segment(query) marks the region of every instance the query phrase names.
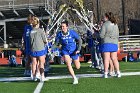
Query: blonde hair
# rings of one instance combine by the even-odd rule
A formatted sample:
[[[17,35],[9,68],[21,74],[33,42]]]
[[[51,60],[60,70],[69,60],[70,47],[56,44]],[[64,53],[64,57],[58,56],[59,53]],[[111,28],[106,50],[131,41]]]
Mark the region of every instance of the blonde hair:
[[[37,17],[33,17],[32,23],[33,27],[36,27],[39,23],[40,25],[39,18]]]

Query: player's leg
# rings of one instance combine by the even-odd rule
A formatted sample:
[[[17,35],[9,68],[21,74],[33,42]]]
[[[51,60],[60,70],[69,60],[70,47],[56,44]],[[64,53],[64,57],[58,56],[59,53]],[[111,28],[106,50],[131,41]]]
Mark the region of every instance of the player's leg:
[[[73,60],[73,61],[75,65],[76,69],[80,69],[80,65],[79,56],[77,59]]]
[[[73,61],[75,65],[76,69],[80,69],[80,65],[79,56],[77,53],[76,55],[72,56]],[[78,84],[78,80],[76,76],[74,78],[73,84]]]
[[[121,77],[120,69],[119,68],[119,64],[117,56],[117,52],[112,52],[111,54],[111,58],[115,68],[117,73],[117,77]]]
[[[69,55],[65,55],[63,56],[66,63],[68,69],[74,81],[77,80],[76,76],[75,75],[74,71],[71,64],[72,64],[72,61]],[[73,82],[73,84],[78,84],[78,82],[74,83],[76,82]]]
[[[44,71],[45,58],[45,55],[41,56],[39,58],[39,65],[40,69],[41,81],[44,81],[45,78]]]
[[[37,58],[35,57],[31,57],[32,61],[32,74],[33,78],[32,78],[35,82],[37,80],[36,77],[36,70],[37,62]]]
[[[108,71],[110,58],[110,52],[104,52],[103,54],[104,66],[104,78],[108,78]]]

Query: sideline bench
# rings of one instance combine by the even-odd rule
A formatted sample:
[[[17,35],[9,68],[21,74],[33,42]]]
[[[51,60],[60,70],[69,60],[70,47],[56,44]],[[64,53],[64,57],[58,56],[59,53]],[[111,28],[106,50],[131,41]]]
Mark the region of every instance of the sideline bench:
[[[124,35],[119,37],[120,51],[120,56],[119,54],[120,59],[121,59],[128,55],[128,53],[131,53],[129,52],[133,53],[134,58],[137,58],[137,53],[140,52],[140,35]]]

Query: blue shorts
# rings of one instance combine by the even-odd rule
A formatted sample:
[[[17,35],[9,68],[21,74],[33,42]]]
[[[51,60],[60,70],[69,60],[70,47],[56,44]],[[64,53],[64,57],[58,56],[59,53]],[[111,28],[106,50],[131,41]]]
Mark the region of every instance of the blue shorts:
[[[74,52],[76,51],[68,51],[62,50],[61,52],[62,56],[67,55],[69,55],[71,59],[72,58],[73,60],[77,60],[79,56],[79,54],[75,54]]]
[[[43,50],[39,51],[31,51],[30,54],[32,57],[37,57],[41,56],[46,55],[46,50]]]
[[[109,43],[105,43],[101,45],[100,48],[100,52],[117,52],[118,50],[118,45],[117,44]]]

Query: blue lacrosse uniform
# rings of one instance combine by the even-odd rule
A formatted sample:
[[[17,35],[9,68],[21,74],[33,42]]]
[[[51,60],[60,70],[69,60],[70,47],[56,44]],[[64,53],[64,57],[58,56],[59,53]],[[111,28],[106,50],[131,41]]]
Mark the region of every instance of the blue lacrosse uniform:
[[[61,52],[59,48],[55,48],[54,47],[53,52],[55,55],[56,56],[61,57]]]
[[[52,42],[48,42],[48,45],[47,43],[45,47],[46,53],[47,54],[50,52],[48,51],[52,46]]]
[[[25,25],[24,30],[23,37],[25,48],[25,50],[24,51],[26,55],[30,55],[30,33],[32,29],[32,26],[30,25]]]
[[[94,42],[91,31],[88,30],[87,32],[88,42],[87,40],[88,46],[88,48],[92,48],[94,44],[93,42]]]
[[[75,54],[75,51],[77,51],[76,39],[77,40],[81,39],[80,38],[80,36],[73,30],[69,30],[67,34],[68,35],[64,35],[61,30],[59,33],[58,31],[55,42],[59,42],[62,46],[61,52],[62,56],[67,55],[68,55],[74,60],[78,59],[79,55],[80,54]]]

